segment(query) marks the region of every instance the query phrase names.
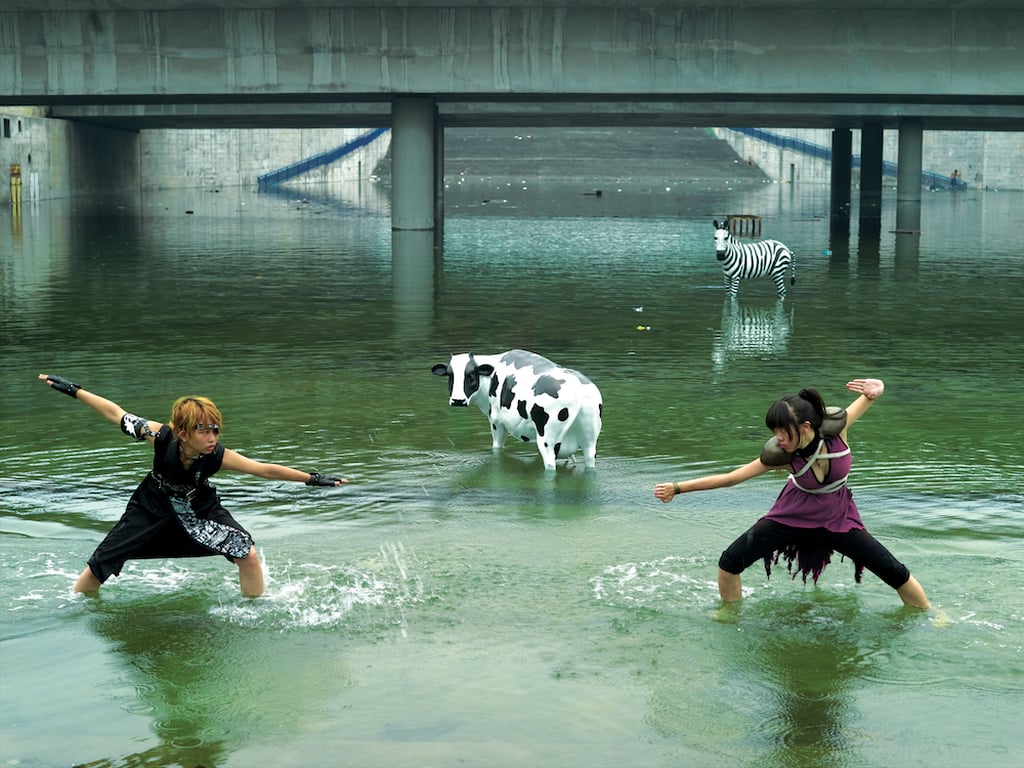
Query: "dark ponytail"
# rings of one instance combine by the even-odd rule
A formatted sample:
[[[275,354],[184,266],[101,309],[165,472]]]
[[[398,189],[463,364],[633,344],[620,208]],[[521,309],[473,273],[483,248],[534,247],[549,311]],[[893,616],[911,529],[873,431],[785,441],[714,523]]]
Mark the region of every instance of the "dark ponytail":
[[[822,397],[816,389],[810,388],[800,389],[797,395],[787,395],[781,398],[770,407],[767,413],[765,422],[768,429],[772,431],[782,429],[788,432],[798,432],[800,424],[806,421],[810,423],[816,434],[819,434],[820,428],[826,414],[825,405]]]

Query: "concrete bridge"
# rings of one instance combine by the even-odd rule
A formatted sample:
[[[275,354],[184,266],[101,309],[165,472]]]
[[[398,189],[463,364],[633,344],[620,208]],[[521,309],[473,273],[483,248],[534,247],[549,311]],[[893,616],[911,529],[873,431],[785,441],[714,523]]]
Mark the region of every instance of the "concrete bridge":
[[[393,226],[396,231],[432,231],[440,215],[443,132],[447,126],[668,125],[690,126],[825,127],[834,129],[834,157],[850,155],[850,129],[862,130],[862,202],[869,207],[881,197],[881,131],[899,130],[898,228],[918,228],[922,130],[1024,130],[1024,7],[1016,0],[727,0],[640,0],[376,0],[364,3],[295,0],[4,0],[0,10],[0,104],[48,106],[52,117],[126,131],[167,127],[392,127]],[[833,172],[834,202],[849,196],[849,171],[838,161]]]

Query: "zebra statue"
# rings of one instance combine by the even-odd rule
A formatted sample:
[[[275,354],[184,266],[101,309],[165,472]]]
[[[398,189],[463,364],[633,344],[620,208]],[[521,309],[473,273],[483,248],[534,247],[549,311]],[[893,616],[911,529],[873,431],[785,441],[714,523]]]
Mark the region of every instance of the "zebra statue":
[[[786,245],[776,240],[765,240],[747,244],[738,243],[732,238],[728,219],[721,224],[714,220],[716,257],[722,264],[727,295],[733,299],[737,296],[740,279],[748,279],[770,275],[776,286],[778,296],[783,299],[786,295],[785,274],[788,267],[792,267],[791,284],[795,284],[795,255]]]

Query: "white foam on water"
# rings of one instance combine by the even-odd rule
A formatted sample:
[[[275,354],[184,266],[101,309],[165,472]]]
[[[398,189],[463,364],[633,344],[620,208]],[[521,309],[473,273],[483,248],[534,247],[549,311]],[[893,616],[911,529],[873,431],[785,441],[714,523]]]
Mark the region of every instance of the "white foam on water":
[[[703,576],[698,578],[690,575],[693,570],[705,574],[709,566],[703,559],[670,556],[657,561],[629,562],[605,567],[601,574],[590,579],[590,585],[595,599],[614,605],[654,609],[675,609],[683,605],[704,605],[718,600],[717,584]]]
[[[268,564],[264,557],[266,592],[259,599],[225,599],[211,609],[210,614],[244,626],[269,626],[281,630],[312,628],[331,628],[343,625],[357,628],[386,626],[397,627],[404,636],[408,631],[405,606],[431,598],[415,570],[415,558],[410,556],[402,544],[386,542],[381,546],[377,556],[364,563],[335,565],[289,561],[283,564]]]

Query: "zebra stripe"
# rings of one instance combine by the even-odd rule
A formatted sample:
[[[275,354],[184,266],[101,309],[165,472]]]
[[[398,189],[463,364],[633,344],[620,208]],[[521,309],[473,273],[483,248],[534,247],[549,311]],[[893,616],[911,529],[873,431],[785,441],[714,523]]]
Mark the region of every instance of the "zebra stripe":
[[[784,298],[786,294],[785,275],[788,268],[792,268],[791,284],[795,284],[795,254],[782,242],[775,240],[765,240],[747,244],[737,243],[732,237],[727,219],[721,226],[715,221],[716,258],[721,261],[725,280],[725,288],[728,296],[737,297],[739,280],[768,276],[774,281],[779,298]]]

